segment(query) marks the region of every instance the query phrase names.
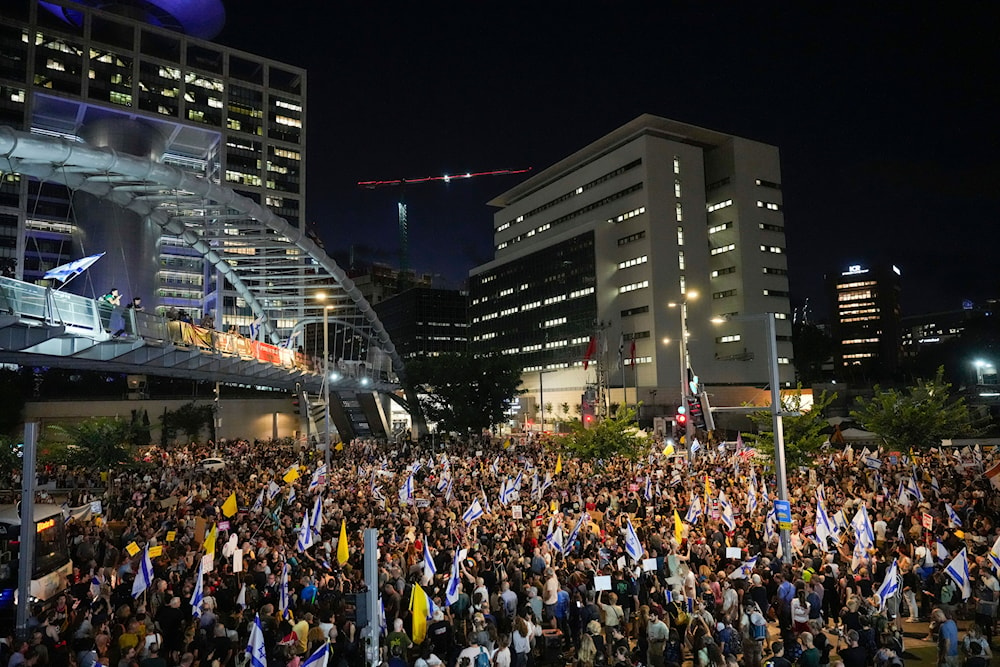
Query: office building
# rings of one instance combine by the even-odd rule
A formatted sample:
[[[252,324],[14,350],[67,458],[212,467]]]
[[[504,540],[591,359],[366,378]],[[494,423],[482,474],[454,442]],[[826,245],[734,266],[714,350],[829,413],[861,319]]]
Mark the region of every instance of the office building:
[[[403,360],[415,357],[436,356],[445,353],[458,353],[467,351],[468,341],[467,295],[464,291],[439,289],[427,287],[414,287],[381,301],[374,308],[397,348]]]
[[[837,377],[845,379],[889,379],[898,370],[901,354],[900,270],[896,266],[880,265],[870,267],[857,264],[849,266],[844,270],[827,276],[828,291],[834,310],[831,332],[834,345],[834,372]]]
[[[582,391],[596,383],[597,360],[607,371],[613,402],[678,403],[680,389],[681,308],[667,306],[686,299],[689,366],[711,392],[726,394],[725,387],[768,384],[767,344],[763,320],[738,318],[777,312],[780,373],[783,384],[793,380],[790,312],[779,153],[775,146],[644,114],[493,199],[495,259],[470,271],[469,302],[471,349],[515,355],[524,369],[525,388],[532,392],[544,383],[544,400],[579,404]],[[584,371],[584,357],[592,336],[601,341]],[[718,317],[730,318],[720,325],[711,321]]]
[[[228,186],[300,227],[305,217],[306,75],[302,69],[211,43],[226,19],[221,0],[202,0],[180,3],[163,0],[127,0],[111,3],[88,0],[6,0],[0,9],[0,124],[153,158]],[[146,308],[173,307],[214,314],[216,327],[245,326],[253,319],[249,306],[179,236],[164,233],[155,225],[130,212],[54,183],[40,184],[15,174],[3,174],[0,180],[0,256],[5,273],[28,281],[40,281],[47,270],[85,255],[106,252],[106,256],[66,289],[90,295],[118,286],[124,297],[142,296]],[[178,193],[176,206],[185,212],[186,226],[200,235],[212,225],[226,221]],[[230,248],[240,247],[239,231],[214,229],[213,234],[225,234],[225,241],[211,241]],[[287,330],[302,313],[278,314],[279,327]],[[288,254],[287,262],[306,262],[303,255]]]

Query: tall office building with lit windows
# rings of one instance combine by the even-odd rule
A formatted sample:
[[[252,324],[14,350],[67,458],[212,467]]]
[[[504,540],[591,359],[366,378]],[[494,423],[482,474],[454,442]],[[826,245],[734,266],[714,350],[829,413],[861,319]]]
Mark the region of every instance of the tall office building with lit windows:
[[[834,346],[834,372],[837,377],[850,380],[875,380],[890,379],[898,368],[902,353],[900,294],[901,296],[900,269],[893,265],[866,266],[858,264],[849,266],[845,270],[827,275],[827,286],[835,312],[831,329]]]
[[[299,226],[305,218],[305,70],[211,43],[226,21],[221,0],[119,0],[4,0],[0,14],[0,124],[154,158],[230,187]],[[128,211],[99,202],[88,194],[6,173],[0,179],[0,262],[4,273],[29,281],[40,281],[46,270],[82,256],[106,251],[105,257],[67,289],[90,295],[117,286],[125,297],[141,296],[146,307],[173,307],[214,314],[217,327],[248,324],[252,317],[247,306],[188,244]],[[209,214],[195,202],[178,197],[176,206],[185,211],[185,224],[197,233]]]
[[[768,384],[768,348],[763,320],[738,320],[743,316],[777,312],[779,372],[783,382],[793,381],[790,314],[779,152],[775,146],[644,114],[493,199],[495,258],[470,272],[470,344],[475,351],[493,350],[516,357],[523,366],[525,387],[531,394],[542,382],[546,401],[578,403],[581,391],[595,381],[594,360],[584,369],[584,357],[592,335],[600,334],[596,354],[610,371],[608,382],[615,402],[678,403],[681,373],[678,341],[681,336],[681,308],[667,306],[686,298],[689,367],[711,391],[725,392],[724,386]],[[731,318],[719,325],[710,321],[718,316]]]

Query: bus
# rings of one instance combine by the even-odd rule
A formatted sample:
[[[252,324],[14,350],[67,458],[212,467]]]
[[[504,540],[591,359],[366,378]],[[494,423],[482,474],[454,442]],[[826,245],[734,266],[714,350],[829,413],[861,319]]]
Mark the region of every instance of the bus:
[[[72,572],[72,565],[69,553],[62,509],[56,504],[35,504],[31,532],[34,536],[34,555],[30,588],[31,601],[43,603],[53,599],[68,588],[68,579]],[[23,532],[17,505],[0,505],[0,612],[9,612],[14,609],[20,563],[20,548]]]

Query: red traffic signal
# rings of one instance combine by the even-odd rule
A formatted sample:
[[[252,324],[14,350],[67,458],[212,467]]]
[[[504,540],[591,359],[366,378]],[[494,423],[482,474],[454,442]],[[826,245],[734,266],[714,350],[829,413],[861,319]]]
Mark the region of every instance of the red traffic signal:
[[[677,413],[675,416],[675,423],[680,426],[686,425],[687,419],[687,414],[683,413]]]

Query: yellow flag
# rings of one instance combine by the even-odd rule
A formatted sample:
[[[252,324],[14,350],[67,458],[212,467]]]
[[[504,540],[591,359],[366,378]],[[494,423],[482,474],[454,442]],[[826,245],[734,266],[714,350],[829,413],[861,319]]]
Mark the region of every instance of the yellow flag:
[[[214,555],[215,553],[217,534],[218,536],[217,528],[214,524],[206,536],[204,542],[204,548],[207,555]]]
[[[705,478],[705,492],[706,504],[711,495],[711,491],[710,478],[706,473]]]
[[[292,483],[300,477],[297,467],[292,467],[287,471],[283,477],[283,481],[288,484]]]
[[[343,441],[339,442],[338,442],[334,449],[336,450],[334,451],[341,451],[344,449],[344,445]]]
[[[554,473],[557,474],[561,473],[562,469],[562,462],[561,453],[559,453],[555,467]]]
[[[429,600],[425,592],[418,584],[414,584],[411,594],[410,606],[410,610],[412,614],[412,638],[414,643],[419,644],[423,642],[426,636],[427,622],[427,618],[429,614]]]
[[[509,438],[504,441],[503,446],[502,444],[504,450],[510,448],[511,444],[511,439]]]
[[[224,515],[228,518],[233,516],[238,512],[238,507],[235,493],[234,491],[223,504],[221,508]]]
[[[337,551],[337,558],[340,565],[346,563],[349,558],[349,552],[347,535],[346,530],[346,520],[342,520],[342,524],[339,537]]]
[[[683,526],[680,518],[678,513],[675,508],[673,512],[674,523],[674,527],[675,537],[678,545],[682,542],[683,536]]]
[[[667,443],[667,444],[662,451],[662,455],[667,457],[672,456],[675,452],[675,448],[673,443]]]

